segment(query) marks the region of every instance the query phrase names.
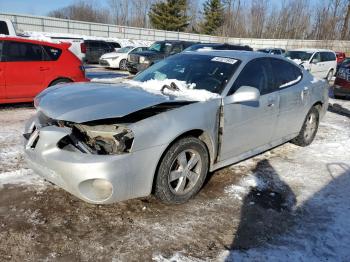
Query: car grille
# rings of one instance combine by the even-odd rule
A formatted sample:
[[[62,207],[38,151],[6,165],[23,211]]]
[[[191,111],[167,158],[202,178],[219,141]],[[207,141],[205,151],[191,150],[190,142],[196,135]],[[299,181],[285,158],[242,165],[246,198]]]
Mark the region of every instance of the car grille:
[[[140,56],[136,55],[131,54],[130,56],[129,54],[129,60],[130,62],[134,62],[138,63],[139,61],[139,57]]]
[[[99,60],[99,64],[103,66],[109,66],[109,65],[108,61],[104,60]]]
[[[348,81],[350,81],[350,69],[340,68],[337,76],[340,78],[344,79]]]

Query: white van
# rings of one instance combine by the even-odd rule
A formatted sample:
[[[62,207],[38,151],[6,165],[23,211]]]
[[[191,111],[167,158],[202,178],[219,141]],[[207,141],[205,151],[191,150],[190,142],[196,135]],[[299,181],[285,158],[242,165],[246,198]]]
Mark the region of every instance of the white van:
[[[323,49],[298,49],[294,50],[290,50],[286,52],[285,56],[303,67],[307,70],[311,72],[315,77],[328,79],[326,80],[330,81],[331,80],[336,71],[337,66],[336,55],[334,51]]]

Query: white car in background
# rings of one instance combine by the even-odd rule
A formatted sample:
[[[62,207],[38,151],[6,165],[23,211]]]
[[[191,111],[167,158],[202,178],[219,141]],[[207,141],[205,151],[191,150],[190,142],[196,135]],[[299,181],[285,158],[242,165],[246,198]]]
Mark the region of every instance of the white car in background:
[[[326,79],[330,81],[334,75],[336,71],[337,65],[336,55],[334,51],[330,50],[322,49],[298,49],[292,50],[286,52],[285,56],[298,64],[303,67],[316,77]]]
[[[114,68],[122,70],[127,70],[127,58],[130,53],[139,52],[144,51],[148,49],[148,47],[139,47],[128,46],[121,48],[115,52],[107,53],[101,56],[99,63],[101,65],[108,68]]]

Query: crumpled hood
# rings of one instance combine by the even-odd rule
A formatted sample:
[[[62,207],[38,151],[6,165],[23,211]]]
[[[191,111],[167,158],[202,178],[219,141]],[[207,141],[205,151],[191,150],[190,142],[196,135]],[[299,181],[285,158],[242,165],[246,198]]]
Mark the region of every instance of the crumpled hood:
[[[130,88],[130,85],[124,83],[118,84],[79,83],[78,83],[76,84],[58,85],[47,89],[38,95],[35,99],[35,106],[47,116],[53,119],[62,120],[79,123],[103,119],[122,117],[139,110],[165,102],[170,102],[165,96],[153,94],[139,88]]]

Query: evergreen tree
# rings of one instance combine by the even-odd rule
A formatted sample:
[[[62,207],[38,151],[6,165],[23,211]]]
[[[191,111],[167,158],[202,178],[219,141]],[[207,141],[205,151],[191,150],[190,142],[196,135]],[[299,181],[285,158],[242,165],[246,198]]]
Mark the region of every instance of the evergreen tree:
[[[188,7],[187,0],[168,0],[159,2],[152,5],[149,15],[150,21],[152,26],[157,29],[173,31],[183,31],[188,26],[189,22],[189,18],[187,14],[187,9]]]
[[[216,33],[218,28],[222,26],[224,22],[224,6],[221,0],[206,0],[206,1],[203,5],[203,9],[204,21],[202,22],[200,26],[201,30],[201,33],[208,34],[210,35]]]

